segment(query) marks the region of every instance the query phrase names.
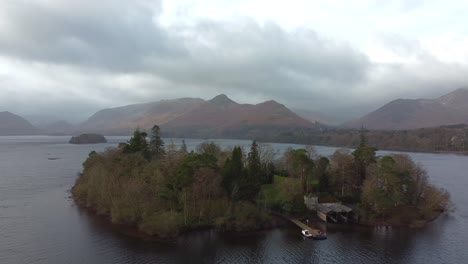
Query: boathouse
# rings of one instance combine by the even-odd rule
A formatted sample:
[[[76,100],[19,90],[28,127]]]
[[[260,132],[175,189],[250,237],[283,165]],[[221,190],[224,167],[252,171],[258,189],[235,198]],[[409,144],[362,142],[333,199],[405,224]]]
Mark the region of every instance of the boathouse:
[[[350,222],[351,218],[352,209],[339,203],[321,203],[317,205],[317,216],[322,220],[326,222],[341,223],[345,223]]]

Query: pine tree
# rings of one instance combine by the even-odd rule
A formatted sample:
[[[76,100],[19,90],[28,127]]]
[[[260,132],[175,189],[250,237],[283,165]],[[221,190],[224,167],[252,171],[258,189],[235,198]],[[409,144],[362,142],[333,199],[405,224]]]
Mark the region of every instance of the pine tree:
[[[148,151],[148,144],[146,140],[146,138],[147,134],[144,132],[140,132],[138,128],[137,130],[134,131],[133,137],[131,137],[129,141],[124,145],[124,152],[127,153],[131,153],[142,152],[146,157],[146,155]]]
[[[235,188],[238,184],[242,176],[243,170],[242,151],[240,147],[234,147],[231,157],[227,159],[223,168],[222,173],[223,178],[222,179],[222,184],[228,195],[232,197],[235,196],[234,192]]]
[[[164,142],[161,138],[160,133],[160,129],[158,125],[154,125],[152,129],[151,128],[152,132],[151,139],[149,145],[149,150],[153,159],[159,159],[164,156],[165,152],[164,146]]]
[[[247,162],[247,167],[241,174],[238,185],[238,193],[236,196],[237,199],[242,200],[254,200],[260,190],[262,177],[262,172],[261,163],[258,150],[258,146],[256,142],[257,141],[253,141],[250,152],[249,151]]]
[[[180,148],[181,152],[183,152],[185,154],[189,153],[188,152],[187,146],[184,139],[182,141],[181,150]]]
[[[357,183],[359,187],[362,187],[367,176],[367,167],[372,163],[376,163],[376,148],[367,145],[367,139],[365,133],[364,127],[362,127],[360,131],[360,143],[358,148],[352,153],[354,157],[355,165],[356,169]]]

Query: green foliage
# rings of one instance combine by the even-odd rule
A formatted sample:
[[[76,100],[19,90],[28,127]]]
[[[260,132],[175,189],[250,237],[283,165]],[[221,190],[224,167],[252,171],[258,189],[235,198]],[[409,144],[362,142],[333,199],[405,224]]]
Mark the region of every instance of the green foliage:
[[[156,212],[145,215],[143,219],[139,225],[139,229],[149,235],[154,235],[165,238],[166,237],[173,237],[179,234],[180,231],[183,226],[183,214],[179,212],[171,211],[163,211],[161,212]]]
[[[223,164],[223,174],[220,173],[218,157],[228,156],[214,143],[203,144],[197,148],[200,152],[187,153],[170,146],[166,154],[152,159],[147,159],[145,148],[147,148],[145,135],[137,130],[132,138],[121,148],[108,150],[102,153],[91,153],[83,165],[83,172],[72,189],[73,195],[77,202],[101,214],[108,215],[114,223],[134,225],[147,234],[163,237],[172,237],[183,231],[202,226],[217,226],[223,229],[238,230],[263,228],[271,220],[266,213],[249,202],[237,202],[226,195],[225,187],[233,193],[245,195],[240,200],[253,200],[258,191],[251,187],[252,179],[258,182],[258,178],[250,177],[247,169],[243,167],[242,152],[239,147],[234,148],[229,161]],[[250,169],[254,170],[255,166],[252,162]]]
[[[238,181],[242,176],[243,171],[244,167],[243,163],[242,158],[243,157],[241,148],[237,146],[233,150],[230,158],[227,159],[223,167],[222,172],[223,179],[222,182],[223,187],[226,191],[229,197],[233,197],[233,191],[235,187],[238,183]]]
[[[356,176],[358,186],[362,186],[366,178],[367,174],[367,167],[371,164],[376,162],[376,148],[367,145],[367,139],[363,127],[360,132],[360,140],[359,147],[352,153],[354,157],[355,163],[356,172]]]
[[[218,218],[216,222],[216,227],[221,230],[230,231],[255,230],[259,228],[264,228],[270,226],[271,218],[268,213],[260,209],[252,203],[246,202],[240,202],[230,206],[226,213],[223,217]]]
[[[287,177],[275,176],[274,179],[274,183],[270,184],[266,184],[262,186],[259,204],[265,207],[273,210],[282,212],[290,214],[299,214],[305,211],[304,199],[301,190],[301,184],[300,179],[291,178]]]
[[[148,154],[148,144],[146,140],[147,135],[145,132],[141,132],[138,129],[134,131],[133,135],[127,143],[125,144],[123,149],[124,153],[135,153],[139,152],[143,154],[146,157]]]
[[[394,155],[381,157],[369,170],[370,173],[364,184],[362,194],[362,206],[368,218],[389,219],[398,217],[405,221],[411,221],[430,218],[434,212],[438,212],[446,210],[449,206],[450,200],[447,192],[436,188],[427,182],[427,177],[424,171],[417,165],[407,155]],[[402,212],[407,212],[409,211],[413,212],[405,217],[400,217]]]
[[[328,158],[324,157],[322,157],[318,160],[317,165],[315,171],[315,177],[319,179],[318,186],[318,191],[321,192],[329,192],[330,187],[328,169],[329,171],[329,166],[330,162]]]
[[[263,175],[262,167],[259,155],[257,141],[253,141],[250,152],[248,153],[247,164],[246,168],[242,171],[239,177],[233,190],[234,195],[232,196],[236,200],[241,200],[254,201],[257,197],[259,191],[260,191],[262,175]]]

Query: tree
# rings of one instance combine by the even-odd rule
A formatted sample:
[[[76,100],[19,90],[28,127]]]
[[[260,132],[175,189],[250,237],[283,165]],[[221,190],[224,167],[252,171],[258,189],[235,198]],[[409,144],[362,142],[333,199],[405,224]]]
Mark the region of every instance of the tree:
[[[186,144],[184,139],[182,140],[182,144],[180,150],[180,151],[186,154],[188,153],[187,145]]]
[[[242,150],[239,146],[235,146],[233,150],[230,158],[227,159],[223,167],[222,172],[222,184],[228,195],[231,197],[233,196],[233,192],[236,184],[238,184],[240,178],[241,178],[244,168],[242,159],[243,157]]]
[[[363,184],[366,178],[366,173],[367,167],[371,164],[376,162],[376,148],[368,146],[364,128],[361,128],[360,133],[360,143],[358,148],[352,153],[354,157],[355,162],[355,166],[358,186],[362,187]]]
[[[157,160],[163,157],[165,153],[164,145],[164,141],[161,138],[160,133],[160,129],[158,125],[154,125],[151,130],[152,132],[151,139],[149,144],[149,148],[152,158]]]
[[[235,189],[237,192],[235,198],[239,200],[254,200],[260,190],[261,185],[262,173],[261,164],[258,149],[257,141],[253,141],[247,160],[247,165],[246,169],[242,172],[236,188]]]
[[[134,131],[133,135],[130,139],[124,146],[124,153],[135,153],[140,152],[145,156],[147,155],[148,151],[148,144],[146,140],[147,134],[144,132],[140,132],[139,129],[138,129]]]
[[[329,190],[329,179],[328,170],[330,162],[328,158],[324,157],[322,157],[317,161],[316,165],[317,163],[315,170],[315,175],[318,179],[319,180],[318,187],[318,191],[323,192],[328,192]]]
[[[297,177],[299,176],[301,180],[301,184],[303,193],[307,193],[311,191],[308,185],[309,179],[312,175],[314,167],[314,163],[313,160],[309,159],[309,157],[308,152],[304,149],[299,149],[295,150],[292,150],[293,166],[293,176],[295,175]]]
[[[360,188],[358,186],[355,175],[355,165],[353,156],[349,152],[348,150],[337,150],[331,157],[330,171],[331,179],[331,186],[334,193],[342,197],[351,195],[360,192]]]

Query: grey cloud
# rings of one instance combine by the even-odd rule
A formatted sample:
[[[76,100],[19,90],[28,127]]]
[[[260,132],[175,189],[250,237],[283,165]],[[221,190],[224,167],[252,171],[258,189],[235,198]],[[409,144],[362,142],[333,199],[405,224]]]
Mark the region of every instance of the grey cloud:
[[[260,94],[282,101],[291,101],[304,100],[303,105],[329,93],[344,92],[365,80],[367,71],[370,65],[367,57],[344,44],[322,39],[313,30],[303,29],[292,33],[286,32],[276,25],[272,23],[260,26],[252,21],[247,20],[235,25],[222,25],[206,21],[189,30],[194,35],[201,36],[202,40],[189,43],[191,54],[190,60],[176,61],[169,63],[163,61],[157,65],[164,77],[178,83],[189,85],[197,84],[201,86],[216,87],[226,92]]]
[[[382,42],[402,56],[415,56],[420,63],[409,65],[372,63],[368,57],[345,42],[328,39],[307,28],[287,31],[272,22],[261,25],[248,18],[240,18],[234,22],[197,21],[191,25],[164,27],[157,23],[161,8],[158,4],[149,7],[151,1],[63,1],[34,2],[21,0],[0,2],[0,54],[13,60],[21,60],[23,73],[17,73],[15,78],[0,78],[0,85],[7,85],[16,89],[12,93],[14,100],[0,101],[6,107],[10,107],[24,113],[40,108],[45,112],[55,113],[82,118],[101,108],[156,100],[190,96],[208,98],[220,93],[225,93],[236,99],[243,99],[251,103],[269,99],[275,99],[291,107],[304,108],[343,116],[343,119],[362,114],[396,97],[412,97],[429,96],[423,90],[435,95],[456,88],[466,81],[466,67],[458,65],[448,65],[437,61],[419,46],[417,41],[407,40],[397,35],[386,34],[381,36]],[[36,102],[33,97],[40,94],[40,89],[54,95],[45,101]],[[36,92],[27,92],[27,85],[37,85]],[[21,80],[28,78],[32,79],[24,84]],[[35,73],[33,78],[28,75],[28,71]]]
[[[149,1],[97,1],[86,0],[82,1],[57,1],[45,2],[23,1],[8,1],[0,4],[1,19],[4,23],[3,30],[0,26],[0,52],[8,56],[13,56],[28,60],[35,60],[48,63],[69,64],[96,67],[108,70],[127,71],[137,71],[144,70],[146,57],[167,58],[177,56],[184,53],[184,49],[169,37],[168,33],[153,22],[153,17],[158,15],[158,7],[149,8]]]

